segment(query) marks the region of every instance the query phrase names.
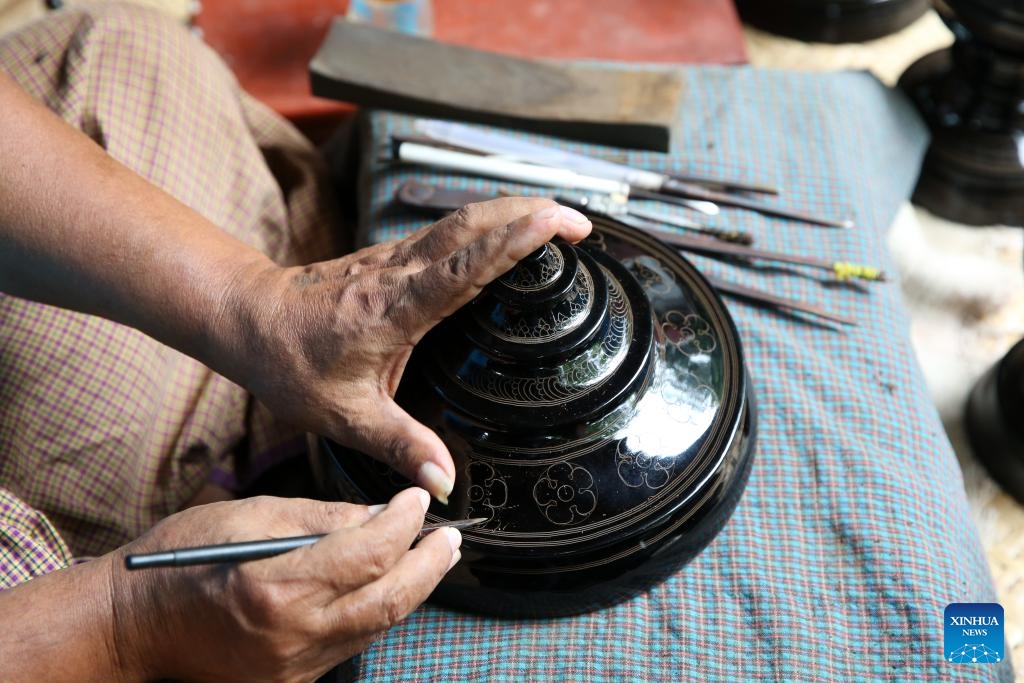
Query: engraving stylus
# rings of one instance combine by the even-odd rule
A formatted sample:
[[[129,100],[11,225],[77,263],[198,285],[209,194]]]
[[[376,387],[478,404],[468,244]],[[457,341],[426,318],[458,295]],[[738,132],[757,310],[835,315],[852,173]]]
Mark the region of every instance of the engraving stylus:
[[[128,570],[161,567],[175,567],[248,561],[272,557],[295,549],[314,544],[327,534],[313,535],[183,548],[159,552],[132,555],[128,555],[125,560],[125,565]],[[487,517],[464,520],[425,524],[417,535],[417,541],[430,532],[443,527],[462,529],[473,527],[488,521]]]

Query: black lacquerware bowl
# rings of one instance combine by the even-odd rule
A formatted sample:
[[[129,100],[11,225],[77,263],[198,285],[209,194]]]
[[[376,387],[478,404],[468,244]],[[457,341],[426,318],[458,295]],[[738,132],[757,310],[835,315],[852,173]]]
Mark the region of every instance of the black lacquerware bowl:
[[[463,559],[442,582],[432,599],[447,605],[495,615],[515,617],[561,616],[587,611],[626,599],[662,580],[698,554],[727,522],[743,490],[753,457],[754,414],[742,353],[734,324],[718,296],[690,263],[658,240],[613,222],[596,220],[593,234],[578,246],[552,242],[530,256],[430,333],[416,348],[395,399],[443,438],[455,459],[458,480],[447,507],[435,502],[427,515],[427,522],[483,517],[489,522],[464,532]],[[410,483],[368,457],[321,438],[312,457],[317,475],[327,497],[366,503],[382,503]]]

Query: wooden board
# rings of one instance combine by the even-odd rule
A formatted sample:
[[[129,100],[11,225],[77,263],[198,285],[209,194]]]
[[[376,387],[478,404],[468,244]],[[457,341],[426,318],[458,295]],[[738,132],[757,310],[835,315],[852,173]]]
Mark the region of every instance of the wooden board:
[[[337,19],[310,66],[313,94],[374,108],[498,125],[599,143],[668,152],[671,128],[676,119],[682,78],[674,71],[636,71],[518,58],[452,45]]]

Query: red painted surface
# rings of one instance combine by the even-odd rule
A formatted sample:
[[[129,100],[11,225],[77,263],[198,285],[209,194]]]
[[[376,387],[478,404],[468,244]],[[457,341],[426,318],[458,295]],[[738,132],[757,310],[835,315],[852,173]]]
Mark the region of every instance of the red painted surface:
[[[722,0],[434,0],[435,36],[443,41],[522,56],[575,59],[591,59],[677,63],[741,63],[747,60],[739,21],[732,1]]]
[[[731,0],[433,0],[435,37],[443,41],[515,55],[556,58],[695,63],[742,63],[746,58],[740,25]],[[208,0],[196,20],[209,44],[225,58],[247,91],[304,127],[319,127],[352,110],[350,106],[310,96],[307,68],[333,18],[346,12],[348,0]]]

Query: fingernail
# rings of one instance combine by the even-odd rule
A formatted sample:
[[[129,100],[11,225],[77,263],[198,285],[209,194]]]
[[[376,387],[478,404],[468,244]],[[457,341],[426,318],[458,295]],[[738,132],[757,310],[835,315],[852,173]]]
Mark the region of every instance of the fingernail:
[[[440,467],[432,462],[426,462],[420,467],[418,475],[418,481],[430,494],[444,505],[448,505],[448,496],[452,491],[454,487],[454,483]]]
[[[446,571],[450,571],[459,561],[461,558],[461,551],[456,549],[453,553],[451,557],[450,563]]]
[[[375,516],[387,508],[387,504],[377,504],[377,505],[368,506],[367,510],[370,517]]]
[[[570,207],[564,206],[559,206],[558,208],[563,219],[571,223],[579,225],[586,224],[590,222],[582,213]]]

